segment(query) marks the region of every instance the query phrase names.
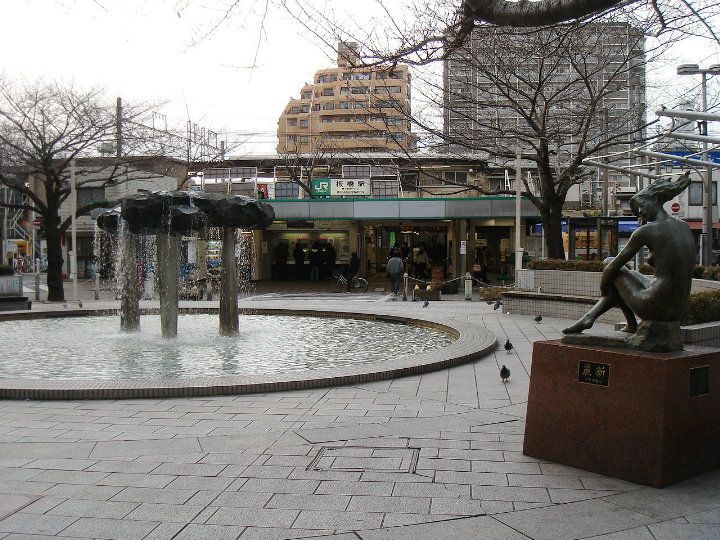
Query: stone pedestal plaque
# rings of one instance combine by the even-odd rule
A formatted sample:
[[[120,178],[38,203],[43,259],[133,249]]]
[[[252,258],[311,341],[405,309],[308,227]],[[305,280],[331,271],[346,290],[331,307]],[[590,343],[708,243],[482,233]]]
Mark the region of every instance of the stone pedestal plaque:
[[[523,453],[530,456],[655,487],[662,487],[720,466],[720,350],[699,347],[673,353],[651,353],[609,348],[594,348],[546,341],[534,343],[532,370]]]

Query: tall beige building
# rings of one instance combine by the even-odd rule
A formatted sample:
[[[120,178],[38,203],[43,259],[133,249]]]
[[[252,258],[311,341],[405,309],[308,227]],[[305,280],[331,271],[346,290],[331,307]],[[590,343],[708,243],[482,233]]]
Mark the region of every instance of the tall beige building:
[[[291,99],[279,119],[277,153],[282,154],[289,153],[378,152],[414,150],[415,142],[410,130],[410,75],[406,65],[398,65],[391,69],[385,66],[365,67],[351,67],[358,64],[358,43],[339,43],[337,67],[316,71],[313,83],[302,87],[299,99]]]

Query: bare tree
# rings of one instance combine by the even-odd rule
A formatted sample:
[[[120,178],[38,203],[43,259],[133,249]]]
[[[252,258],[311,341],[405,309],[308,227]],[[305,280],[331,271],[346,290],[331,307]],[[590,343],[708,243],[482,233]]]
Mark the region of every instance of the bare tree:
[[[309,152],[302,152],[296,147],[291,144],[284,144],[283,149],[279,154],[282,162],[281,169],[286,173],[289,180],[294,183],[310,198],[314,197],[312,190],[312,179],[322,172],[327,175],[332,170],[333,152],[321,136],[313,135],[313,139]]]
[[[13,83],[7,80],[0,80],[0,183],[22,195],[21,202],[10,203],[6,207],[33,212],[42,218],[48,253],[48,300],[53,301],[64,301],[62,277],[63,260],[61,247],[62,239],[71,223],[71,216],[63,219],[60,208],[70,195],[71,164],[78,159],[96,155],[100,145],[115,144],[117,126],[114,101],[106,101],[100,89],[83,90],[51,82]],[[131,163],[126,158],[136,148],[146,148],[139,138],[128,134],[125,152],[116,159],[85,160],[77,176],[77,187],[89,185],[104,187],[123,180]],[[118,201],[108,201],[103,198],[77,208],[77,216],[88,214],[94,209],[114,206]],[[150,106],[124,107],[123,117],[131,123],[147,113]]]

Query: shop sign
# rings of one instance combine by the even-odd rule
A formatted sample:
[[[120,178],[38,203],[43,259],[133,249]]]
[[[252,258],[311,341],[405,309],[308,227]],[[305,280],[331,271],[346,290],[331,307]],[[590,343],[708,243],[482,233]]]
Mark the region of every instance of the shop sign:
[[[313,196],[331,196],[331,180],[326,178],[313,178],[311,181],[311,192]]]
[[[334,179],[332,185],[331,194],[334,196],[370,196],[370,181],[367,179]]]

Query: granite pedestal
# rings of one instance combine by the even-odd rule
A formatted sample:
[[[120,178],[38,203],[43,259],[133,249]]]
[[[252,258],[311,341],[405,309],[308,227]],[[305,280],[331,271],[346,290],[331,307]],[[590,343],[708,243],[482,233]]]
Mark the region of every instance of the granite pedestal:
[[[562,344],[557,341],[543,341],[534,344],[523,454],[654,487],[662,487],[720,466],[720,350],[700,347],[673,353],[653,353]]]

